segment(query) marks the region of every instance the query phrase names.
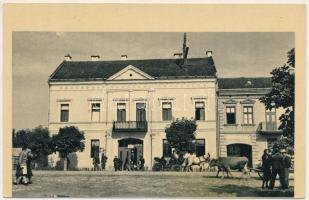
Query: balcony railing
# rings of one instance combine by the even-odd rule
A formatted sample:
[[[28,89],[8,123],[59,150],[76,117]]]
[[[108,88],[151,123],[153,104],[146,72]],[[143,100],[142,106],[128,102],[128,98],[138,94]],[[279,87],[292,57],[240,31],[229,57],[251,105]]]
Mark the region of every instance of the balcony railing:
[[[148,126],[147,121],[114,121],[113,124],[113,131],[116,132],[147,132],[147,130]]]
[[[257,129],[257,132],[261,134],[282,134],[282,131],[278,129],[277,124],[278,123],[272,122],[274,123],[266,122],[260,122]]]

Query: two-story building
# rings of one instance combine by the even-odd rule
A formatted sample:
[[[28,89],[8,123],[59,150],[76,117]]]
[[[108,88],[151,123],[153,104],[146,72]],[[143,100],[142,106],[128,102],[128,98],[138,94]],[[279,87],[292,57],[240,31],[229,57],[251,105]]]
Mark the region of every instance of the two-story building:
[[[203,58],[187,58],[136,60],[130,60],[124,55],[118,61],[100,61],[100,56],[92,56],[92,61],[73,61],[69,54],[49,78],[49,129],[52,134],[57,134],[60,127],[75,126],[85,133],[85,148],[83,152],[77,152],[77,168],[92,168],[93,151],[99,150],[108,156],[107,167],[113,167],[113,158],[117,156],[124,160],[128,157],[136,163],[141,154],[145,159],[145,165],[149,170],[153,164],[154,157],[159,157],[170,154],[171,150],[165,138],[165,129],[176,118],[188,118],[196,119],[198,125],[196,133],[195,147],[197,155],[203,155],[207,152],[214,156],[218,156],[216,112],[217,100],[216,94],[217,88],[217,74],[212,55],[209,50]]]
[[[258,78],[219,78],[218,81],[218,122],[219,153],[220,156],[246,156],[249,160],[249,165],[253,166],[259,163],[264,149],[268,148],[274,140],[278,139],[282,133],[282,132],[278,130],[279,122],[279,118],[283,111],[279,109],[265,110],[265,105],[259,101],[259,98],[269,92],[272,85],[271,78],[262,77]]]

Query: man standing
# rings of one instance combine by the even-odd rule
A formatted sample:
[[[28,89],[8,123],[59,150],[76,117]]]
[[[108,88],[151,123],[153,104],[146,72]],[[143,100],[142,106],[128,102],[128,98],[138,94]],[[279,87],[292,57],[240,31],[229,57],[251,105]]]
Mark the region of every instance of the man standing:
[[[22,148],[22,150],[19,155],[19,163],[21,171],[21,179],[22,183],[27,185],[28,183],[28,176],[27,172],[28,172],[27,166],[28,154],[27,146],[25,144]]]
[[[281,183],[282,179],[282,174],[283,162],[282,158],[283,158],[281,153],[280,152],[276,152],[273,156],[271,160],[272,173],[271,176],[270,184],[269,188],[272,189],[274,188],[275,182],[277,175],[279,175],[279,179]],[[282,186],[282,183],[281,184]]]
[[[106,163],[108,158],[107,158],[104,153],[103,151],[101,158],[101,169],[104,170],[105,170]]]
[[[97,151],[94,152],[93,161],[94,171],[98,171],[99,169],[100,160],[99,157],[99,152]]]
[[[142,155],[140,155],[139,162],[139,170],[144,171],[144,165],[145,161]]]
[[[291,159],[287,154],[286,150],[284,149],[281,150],[283,164],[282,173],[282,189],[288,189],[289,185],[289,169],[291,166]]]
[[[268,184],[271,177],[271,162],[270,164],[271,157],[269,153],[269,151],[270,150],[266,149],[265,148],[264,153],[262,157],[262,163],[263,175],[263,179],[262,188],[264,188],[264,185],[265,183],[265,187],[268,188]]]
[[[116,172],[119,168],[118,166],[119,162],[117,156],[115,156],[114,160],[113,158],[114,168]]]

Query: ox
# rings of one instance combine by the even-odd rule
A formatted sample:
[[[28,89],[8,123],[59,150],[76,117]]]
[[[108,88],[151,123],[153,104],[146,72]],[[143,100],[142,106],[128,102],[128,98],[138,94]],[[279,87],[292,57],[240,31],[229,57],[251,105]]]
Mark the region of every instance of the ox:
[[[220,157],[217,159],[212,159],[210,162],[209,166],[212,167],[217,166],[218,170],[216,177],[219,175],[220,171],[222,171],[222,177],[220,178],[224,178],[224,172],[228,173],[227,174],[227,177],[229,177],[229,174],[232,178],[231,169],[236,170],[242,171],[243,172],[242,176],[245,174],[247,174],[248,178],[250,175],[248,169],[247,170],[248,158],[246,157]]]

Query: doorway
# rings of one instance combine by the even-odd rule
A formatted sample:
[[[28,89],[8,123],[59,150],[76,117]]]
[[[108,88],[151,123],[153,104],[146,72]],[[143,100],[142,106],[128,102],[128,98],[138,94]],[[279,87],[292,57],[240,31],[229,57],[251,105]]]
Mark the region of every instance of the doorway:
[[[140,156],[143,156],[143,140],[138,139],[134,138],[126,138],[118,141],[118,147],[119,145],[118,151],[118,155],[121,160],[122,160],[122,164],[121,168],[124,169],[124,165],[127,158],[130,163],[132,161],[134,165],[137,165],[138,161],[138,158],[139,160]]]

